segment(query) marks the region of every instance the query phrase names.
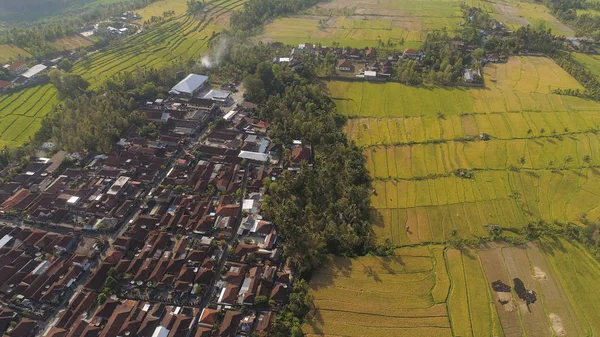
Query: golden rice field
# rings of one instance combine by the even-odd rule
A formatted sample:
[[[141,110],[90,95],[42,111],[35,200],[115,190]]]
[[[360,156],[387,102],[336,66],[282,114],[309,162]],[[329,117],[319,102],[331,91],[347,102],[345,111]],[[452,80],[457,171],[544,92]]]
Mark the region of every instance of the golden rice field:
[[[445,250],[440,246],[397,249],[394,256],[386,257],[334,258],[324,267],[315,272],[310,284],[316,310],[303,329],[306,336],[376,336],[381,337],[424,336],[501,336],[502,332],[489,290],[486,284],[482,268],[474,255],[456,250]]]
[[[581,247],[563,240],[544,239],[541,243],[510,247],[493,244],[485,246],[478,250],[471,249],[455,250],[433,245],[399,248],[392,257],[333,258],[313,276],[310,285],[315,307],[303,328],[306,336],[384,337],[421,336],[486,336],[523,337],[590,336],[600,334],[600,293],[594,289],[600,278],[600,264]],[[519,296],[515,286],[519,280],[527,291],[535,291],[535,300],[528,303]],[[509,289],[496,289],[491,283],[501,281]]]
[[[373,206],[377,209],[374,228],[381,239],[390,238],[394,244],[442,243],[456,235],[463,237],[487,236],[489,225],[499,225],[506,228],[519,228],[530,221],[576,221],[581,213],[590,214],[594,219],[600,216],[600,142],[598,135],[600,128],[600,104],[575,97],[552,94],[554,88],[581,88],[580,84],[549,59],[537,57],[513,57],[505,64],[494,64],[485,68],[486,87],[481,89],[450,89],[411,87],[398,84],[376,84],[357,82],[330,82],[329,87],[342,114],[361,118],[350,118],[346,127],[347,134],[364,148],[367,168],[374,179]],[[461,177],[459,172],[467,170],[473,177]],[[488,140],[480,139],[481,134],[487,135]]]
[[[595,111],[558,111],[550,113],[528,112],[493,113],[477,113],[466,115],[409,117],[405,118],[353,118],[348,120],[345,129],[346,133],[360,146],[365,147],[383,145],[406,145],[410,144],[448,142],[453,140],[462,141],[467,141],[475,139],[482,133],[488,134],[493,140],[505,140],[541,138],[552,138],[576,134],[588,134],[600,129],[600,114]]]

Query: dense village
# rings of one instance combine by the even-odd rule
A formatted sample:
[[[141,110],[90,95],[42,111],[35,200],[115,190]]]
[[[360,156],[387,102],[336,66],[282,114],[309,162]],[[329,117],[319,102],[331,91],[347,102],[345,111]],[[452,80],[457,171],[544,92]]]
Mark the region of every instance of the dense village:
[[[1,174],[11,180],[1,186],[0,209],[5,220],[0,228],[0,331],[13,337],[44,336],[52,337],[97,336],[234,336],[266,332],[276,311],[286,303],[294,280],[278,246],[277,226],[261,216],[261,204],[266,186],[284,170],[296,170],[311,160],[311,146],[298,141],[283,146],[273,143],[266,134],[270,124],[252,117],[255,105],[244,101],[233,84],[226,86],[229,90],[212,89],[207,76],[191,74],[170,90],[170,97],[147,102],[138,110],[147,117],[148,134],[133,133],[120,139],[113,154],[53,152],[53,143],[44,144],[48,157],[34,157],[24,169],[7,168]]]

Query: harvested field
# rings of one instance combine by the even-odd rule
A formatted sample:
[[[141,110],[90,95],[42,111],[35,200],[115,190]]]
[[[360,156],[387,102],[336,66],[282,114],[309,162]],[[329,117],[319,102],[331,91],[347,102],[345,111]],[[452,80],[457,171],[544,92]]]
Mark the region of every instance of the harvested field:
[[[32,56],[28,52],[20,48],[13,45],[0,44],[0,62],[3,66],[7,62],[11,60],[15,60],[25,58]]]
[[[283,18],[278,19],[266,26],[261,37],[263,41],[278,41],[294,45],[307,42],[318,43],[329,45],[336,42],[343,46],[362,47],[376,45],[378,40],[402,43],[401,48],[418,48],[424,40],[428,31],[445,28],[452,34],[463,20],[460,5],[464,2],[455,0],[413,1],[394,1],[390,0],[357,2],[345,0],[334,0],[309,9],[307,15]],[[493,7],[486,1],[473,1],[470,5],[493,11]]]
[[[72,50],[92,45],[92,42],[80,35],[71,35],[73,36],[64,37],[55,41],[52,43],[57,49],[61,51],[66,50]]]
[[[494,324],[496,314],[484,282],[482,269],[473,259],[457,250],[445,251],[442,246],[397,249],[392,257],[362,257],[354,259],[334,258],[324,267],[315,272],[310,284],[316,310],[302,329],[307,336],[417,336],[496,336],[499,331]],[[465,269],[470,275],[465,276]]]
[[[530,25],[534,26],[542,24],[546,27],[551,29],[554,34],[565,36],[573,36],[575,31],[561,22],[551,14],[549,9],[542,3],[520,1],[514,0],[494,0],[493,5],[497,13],[492,13],[492,17],[503,22],[512,29],[516,29],[521,26]]]
[[[479,258],[484,268],[489,288],[495,299],[495,304],[505,336],[521,336],[525,334],[533,336],[578,336],[587,335],[593,328],[597,329],[598,313],[594,311],[596,321],[589,326],[584,326],[585,318],[581,316],[575,303],[571,299],[573,295],[572,290],[562,280],[563,273],[571,268],[567,264],[559,265],[553,265],[559,250],[563,253],[558,256],[563,256],[567,253],[576,255],[583,259],[577,264],[587,264],[593,261],[581,248],[564,241],[544,241],[539,247],[532,243],[519,247],[509,247],[491,246],[480,251]],[[509,288],[499,290],[491,284],[500,282]],[[582,274],[574,275],[570,278],[582,280]],[[545,274],[543,278],[537,277],[541,273]],[[584,257],[580,255],[583,251]],[[581,292],[582,288],[576,291]]]

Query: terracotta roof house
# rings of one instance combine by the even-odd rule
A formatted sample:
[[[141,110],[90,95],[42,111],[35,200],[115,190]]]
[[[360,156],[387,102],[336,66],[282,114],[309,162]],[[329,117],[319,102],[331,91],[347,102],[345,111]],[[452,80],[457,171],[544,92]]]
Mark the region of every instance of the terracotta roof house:
[[[215,309],[205,308],[202,311],[198,324],[201,326],[208,327],[212,327],[215,322],[219,311]]]
[[[341,59],[338,61],[337,68],[338,70],[344,72],[352,72],[354,67],[352,62],[350,60],[346,59]]]
[[[229,310],[231,311],[227,311],[224,317],[219,334],[220,337],[235,337],[238,328],[240,323],[243,318],[244,314],[242,312]]]

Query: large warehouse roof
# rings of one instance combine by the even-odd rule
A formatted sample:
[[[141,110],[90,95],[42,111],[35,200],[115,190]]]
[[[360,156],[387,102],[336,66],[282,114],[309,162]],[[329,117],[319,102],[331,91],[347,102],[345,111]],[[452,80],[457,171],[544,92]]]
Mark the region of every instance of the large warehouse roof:
[[[172,88],[170,92],[193,94],[196,89],[202,85],[208,80],[208,76],[201,75],[195,74],[189,74],[189,75]]]

